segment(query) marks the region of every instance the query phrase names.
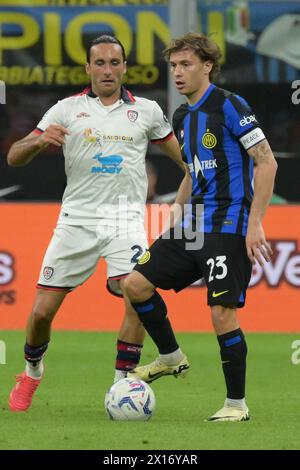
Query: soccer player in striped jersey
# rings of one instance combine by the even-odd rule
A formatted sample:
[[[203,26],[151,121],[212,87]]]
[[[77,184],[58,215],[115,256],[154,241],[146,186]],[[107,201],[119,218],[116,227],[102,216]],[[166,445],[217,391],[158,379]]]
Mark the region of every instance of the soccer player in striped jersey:
[[[182,229],[182,236],[178,237],[178,226],[170,230],[170,240],[163,236],[156,241],[125,282],[125,288],[134,307],[149,334],[157,344],[160,355],[152,364],[135,368],[134,375],[150,382],[164,375],[184,376],[190,365],[179,348],[167,316],[167,308],[156,288],[180,290],[203,276],[207,287],[207,302],[210,307],[212,321],[218,340],[227,391],[227,396],[223,407],[211,417],[211,421],[239,421],[248,420],[250,415],[245,400],[245,388],[247,347],[244,335],[237,320],[236,309],[244,306],[247,288],[250,280],[252,263],[270,261],[271,248],[266,239],[261,223],[272,194],[277,165],[269,145],[250,107],[243,98],[215,86],[212,81],[219,68],[220,50],[205,34],[188,33],[182,37],[173,40],[165,52],[177,90],[187,98],[187,103],[179,107],[174,113],[173,126],[182,150],[182,156],[189,170],[182,183],[177,196],[177,202],[182,206],[191,197],[189,209],[183,223],[178,224]],[[194,233],[196,243],[190,243],[190,232]],[[253,192],[252,180],[254,163],[256,167]],[[203,214],[199,209],[202,204],[204,208]]]
[[[112,36],[102,35],[91,42],[87,50],[86,70],[91,80],[91,87],[80,94],[60,101],[45,114],[35,130],[23,139],[13,144],[8,154],[8,163],[13,166],[25,166],[46,147],[51,144],[63,149],[67,182],[57,226],[44,258],[38,282],[38,288],[33,308],[28,320],[25,350],[26,370],[17,377],[17,383],[10,395],[9,405],[12,411],[26,411],[31,404],[33,395],[43,377],[43,357],[49,344],[52,322],[67,293],[87,280],[95,271],[99,258],[104,257],[108,272],[108,287],[111,292],[123,296],[124,279],[147,248],[147,239],[144,227],[144,214],[147,189],[147,179],[145,167],[145,157],[149,141],[153,142],[184,169],[178,142],[160,107],[155,101],[133,96],[122,84],[126,68],[125,52],[122,44]],[[125,317],[118,336],[115,380],[122,378],[138,364],[145,333],[144,329],[125,295]],[[104,316],[110,312],[101,312]]]

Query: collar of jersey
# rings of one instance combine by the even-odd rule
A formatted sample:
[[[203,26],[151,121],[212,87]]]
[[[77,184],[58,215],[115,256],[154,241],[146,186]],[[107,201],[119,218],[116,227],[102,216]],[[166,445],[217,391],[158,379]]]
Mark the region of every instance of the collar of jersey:
[[[194,110],[203,104],[214,89],[216,87],[214,84],[210,84],[210,85],[204,94],[196,104],[192,105],[188,105],[188,109],[192,111]]]
[[[123,86],[121,86],[121,94],[120,98],[126,103],[134,103],[135,101],[135,100],[132,94]],[[92,87],[87,90],[87,95],[92,98],[97,98],[97,95],[92,91]]]

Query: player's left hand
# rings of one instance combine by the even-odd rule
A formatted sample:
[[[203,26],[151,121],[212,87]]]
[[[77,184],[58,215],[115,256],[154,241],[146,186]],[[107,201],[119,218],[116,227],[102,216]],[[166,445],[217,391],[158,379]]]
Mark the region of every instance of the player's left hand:
[[[257,261],[262,267],[264,263],[264,260],[268,262],[272,259],[270,257],[273,253],[270,244],[266,240],[263,228],[261,224],[249,224],[246,239],[246,246],[248,257],[254,265]]]

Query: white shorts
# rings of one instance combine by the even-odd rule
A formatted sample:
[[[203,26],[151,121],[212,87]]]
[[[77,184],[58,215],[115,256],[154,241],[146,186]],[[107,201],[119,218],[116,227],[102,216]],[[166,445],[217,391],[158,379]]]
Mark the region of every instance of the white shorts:
[[[112,294],[121,295],[118,280],[130,273],[137,262],[139,257],[144,254],[148,247],[147,238],[145,232],[124,233],[119,229],[111,229],[109,234],[99,231],[96,226],[76,226],[59,224],[55,229],[44,258],[38,282],[38,287],[42,288],[71,290],[85,282],[95,271],[100,258],[104,258],[107,265],[108,289]]]

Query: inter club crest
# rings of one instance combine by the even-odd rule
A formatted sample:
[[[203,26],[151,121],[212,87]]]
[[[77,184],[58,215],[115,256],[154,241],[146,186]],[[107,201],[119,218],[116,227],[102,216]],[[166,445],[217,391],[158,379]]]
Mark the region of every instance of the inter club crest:
[[[133,110],[128,110],[127,113],[128,118],[131,122],[135,122],[137,120],[138,116],[138,112],[137,112]]]

